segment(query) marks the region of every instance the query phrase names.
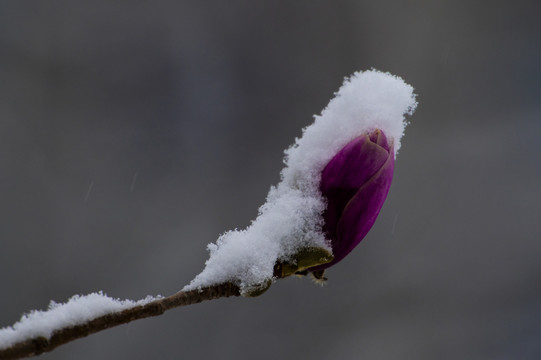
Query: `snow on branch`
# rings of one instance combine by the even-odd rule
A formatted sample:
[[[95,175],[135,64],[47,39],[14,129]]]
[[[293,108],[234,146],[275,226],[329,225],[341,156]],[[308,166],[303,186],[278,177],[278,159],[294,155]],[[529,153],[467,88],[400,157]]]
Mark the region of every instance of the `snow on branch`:
[[[74,296],[67,303],[61,304],[51,303],[48,311],[34,311],[27,315],[24,315],[20,321],[11,327],[7,327],[0,330],[0,359],[17,359],[41,354],[50,351],[63,344],[103,330],[136,320],[159,315],[172,308],[194,304],[207,300],[240,295],[238,287],[229,283],[219,285],[189,292],[180,292],[168,297],[148,297],[139,301],[126,300],[122,301],[110,298],[100,293],[96,293],[85,296]]]
[[[149,297],[138,301],[113,299],[100,292],[83,296],[77,295],[73,296],[65,303],[58,303],[51,301],[46,311],[34,310],[22,316],[20,320],[12,326],[0,329],[0,342],[1,346],[7,347],[26,339],[33,338],[50,338],[54,331],[61,328],[68,327],[87,322],[104,315],[119,312],[137,306],[143,306],[159,298]]]

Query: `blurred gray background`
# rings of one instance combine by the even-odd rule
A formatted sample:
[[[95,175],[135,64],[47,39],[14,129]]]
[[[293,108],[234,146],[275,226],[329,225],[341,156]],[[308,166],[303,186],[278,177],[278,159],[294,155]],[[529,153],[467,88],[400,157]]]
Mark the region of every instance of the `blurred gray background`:
[[[347,75],[357,70],[375,68],[397,74],[415,87],[420,105],[405,133],[389,197],[371,233],[351,255],[328,272],[330,283],[323,289],[307,280],[289,279],[277,282],[259,299],[222,299],[171,311],[160,317],[134,322],[63,346],[42,359],[297,359],[541,359],[541,160],[539,136],[541,132],[541,3],[537,1],[344,1],[300,0],[278,1],[19,1],[0,2],[0,327],[14,323],[27,310],[45,308],[50,300],[65,301],[72,295],[102,290],[114,297],[139,299],[148,294],[173,294],[200,272],[207,257],[206,245],[227,229],[244,228],[255,216],[271,185],[279,181],[283,152],[324,107]]]

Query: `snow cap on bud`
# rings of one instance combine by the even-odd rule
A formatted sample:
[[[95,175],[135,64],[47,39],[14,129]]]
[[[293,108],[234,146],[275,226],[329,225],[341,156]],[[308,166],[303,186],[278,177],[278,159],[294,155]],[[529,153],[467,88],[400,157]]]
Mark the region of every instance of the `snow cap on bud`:
[[[243,295],[254,296],[263,292],[275,279],[297,274],[311,273],[317,279],[324,279],[322,270],[341,260],[361,241],[374,223],[389,189],[392,177],[395,156],[399,149],[406,124],[405,115],[411,115],[417,106],[413,88],[397,76],[373,70],[355,73],[348,77],[324,110],[314,117],[314,122],[303,130],[302,136],[285,152],[285,167],[281,173],[281,181],[270,190],[264,205],[260,207],[258,216],[246,229],[229,231],[221,235],[215,243],[208,246],[210,256],[203,270],[184,290],[191,290],[226,282],[237,284]]]

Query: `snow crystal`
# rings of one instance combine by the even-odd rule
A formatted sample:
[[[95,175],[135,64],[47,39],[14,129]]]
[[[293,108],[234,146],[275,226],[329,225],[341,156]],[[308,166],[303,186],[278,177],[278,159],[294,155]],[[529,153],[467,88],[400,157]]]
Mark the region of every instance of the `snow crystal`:
[[[144,299],[138,301],[113,299],[100,292],[83,296],[77,295],[73,296],[65,303],[58,303],[51,301],[47,311],[34,310],[27,314],[23,315],[19,321],[12,326],[6,327],[0,329],[0,349],[9,347],[18,342],[37,337],[41,337],[50,338],[54,331],[63,328],[81,324],[106,314],[117,312],[136,306],[148,304],[149,302],[160,299],[149,296]]]
[[[216,243],[208,246],[210,256],[203,271],[182,290],[191,290],[228,281],[234,282],[243,290],[263,284],[272,279],[274,263],[278,260],[288,260],[303,247],[322,247],[331,250],[322,231],[322,214],[325,208],[325,202],[319,190],[320,173],[325,166],[339,150],[356,137],[377,128],[383,130],[387,137],[394,140],[395,155],[400,147],[400,141],[406,125],[404,114],[411,115],[417,106],[413,89],[400,78],[387,73],[372,70],[364,72],[357,72],[345,80],[342,86],[321,114],[315,117],[314,123],[304,129],[302,137],[297,139],[294,145],[285,151],[285,167],[281,173],[281,182],[270,190],[266,202],[259,210],[259,215],[247,229],[230,231],[220,236]]]

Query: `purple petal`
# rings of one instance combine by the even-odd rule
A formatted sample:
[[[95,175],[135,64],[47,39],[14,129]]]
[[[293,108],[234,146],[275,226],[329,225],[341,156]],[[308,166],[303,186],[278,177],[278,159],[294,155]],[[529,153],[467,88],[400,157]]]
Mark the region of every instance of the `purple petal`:
[[[373,225],[381,209],[389,191],[392,180],[394,168],[394,154],[389,156],[387,161],[377,174],[361,187],[345,208],[338,224],[337,234],[339,240],[336,247],[333,245],[333,252],[335,257],[334,261],[338,262],[356,247],[366,235]]]
[[[394,167],[394,151],[382,130],[376,130],[370,134],[361,136],[348,143],[329,163],[322,172],[321,190],[327,201],[327,208],[323,215],[324,221],[323,231],[330,240],[335,258],[331,263],[310,269],[317,270],[326,268],[341,260],[364,238],[374,223],[390,188]]]

